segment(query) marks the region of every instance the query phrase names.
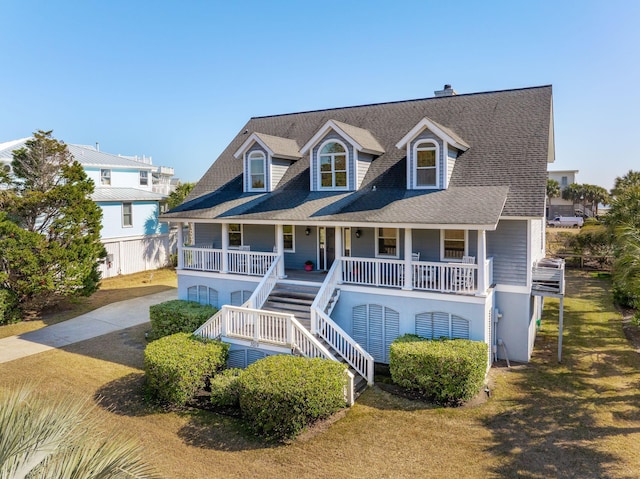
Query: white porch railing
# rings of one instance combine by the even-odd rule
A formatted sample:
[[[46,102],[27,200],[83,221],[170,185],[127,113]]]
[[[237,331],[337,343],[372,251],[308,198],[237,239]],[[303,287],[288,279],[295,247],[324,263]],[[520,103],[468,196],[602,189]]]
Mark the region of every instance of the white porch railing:
[[[267,252],[244,251],[228,250],[227,255],[228,272],[232,273],[256,276],[264,276],[277,257],[277,253]],[[219,249],[192,247],[182,247],[183,263],[183,269],[211,272],[222,272],[222,259],[223,251]]]
[[[219,311],[194,333],[205,337],[214,338],[224,337],[241,339],[259,343],[269,343],[273,345],[289,348],[293,351],[297,351],[305,357],[316,358],[321,358],[338,361],[334,355],[300,323],[290,314],[273,312],[249,308],[224,305]],[[354,375],[346,370],[347,382],[345,389],[345,400],[351,405],[355,401],[354,390]]]
[[[260,282],[247,301],[243,306],[255,309],[261,309],[278,280],[277,273],[279,264],[284,261],[282,256],[278,256],[273,262]]]
[[[478,293],[478,264],[430,262],[423,262],[415,261],[411,263],[413,279],[413,289],[424,291],[471,294]],[[344,257],[342,261],[342,281],[347,284],[381,287],[404,288],[405,263],[403,260],[391,260],[375,258],[364,258]],[[493,275],[492,271],[493,263],[492,258],[488,258],[484,263],[486,284],[491,285]]]
[[[340,260],[335,260],[324,281],[311,307],[311,331],[322,338],[357,372],[365,378],[370,385],[374,384],[374,358],[366,351],[330,318],[325,312],[339,281],[342,267]]]

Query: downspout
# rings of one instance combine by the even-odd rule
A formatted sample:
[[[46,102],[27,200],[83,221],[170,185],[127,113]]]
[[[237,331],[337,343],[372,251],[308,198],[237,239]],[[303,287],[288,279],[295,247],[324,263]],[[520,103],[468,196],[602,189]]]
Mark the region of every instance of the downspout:
[[[500,313],[498,308],[494,308],[493,321],[492,336],[492,351],[494,358],[495,363],[498,359],[498,339],[497,330],[498,322],[502,317],[502,313]]]

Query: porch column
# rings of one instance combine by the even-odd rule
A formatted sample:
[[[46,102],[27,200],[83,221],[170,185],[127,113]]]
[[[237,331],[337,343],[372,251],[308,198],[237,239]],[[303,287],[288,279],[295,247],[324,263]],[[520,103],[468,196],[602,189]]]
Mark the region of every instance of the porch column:
[[[342,259],[344,251],[343,240],[343,233],[344,229],[340,226],[341,227],[335,226],[335,256],[334,261],[340,261],[340,264],[337,266],[341,269],[338,273],[338,284],[342,284],[342,270],[343,266],[342,263]]]
[[[181,270],[184,266],[184,254],[183,250],[184,242],[183,233],[184,223],[178,223],[177,240],[177,269]]]
[[[228,250],[229,242],[228,227],[228,223],[221,223],[222,234],[221,232],[222,240],[222,244],[221,273],[228,273]]]
[[[485,294],[487,289],[487,283],[485,263],[486,263],[486,234],[485,230],[478,230],[477,233],[477,282],[478,294]]]
[[[276,253],[283,259],[279,262],[276,274],[277,274],[278,278],[285,278],[284,253],[284,247],[283,224],[277,224],[275,233],[276,235]]]
[[[404,231],[404,284],[402,288],[404,290],[413,290],[413,278],[412,255],[412,228],[405,228]]]

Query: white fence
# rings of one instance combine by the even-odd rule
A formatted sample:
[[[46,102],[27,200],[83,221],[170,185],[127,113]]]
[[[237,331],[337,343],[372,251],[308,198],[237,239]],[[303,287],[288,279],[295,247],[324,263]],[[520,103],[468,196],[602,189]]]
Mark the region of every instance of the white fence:
[[[170,243],[170,234],[165,234],[107,239],[101,239],[107,252],[107,257],[99,266],[99,270],[103,279],[123,274],[128,274],[161,268],[169,265]]]
[[[256,276],[264,276],[277,257],[277,253],[227,250],[227,272],[232,273]],[[183,263],[183,269],[213,272],[223,272],[223,251],[219,249],[192,247],[182,247]]]

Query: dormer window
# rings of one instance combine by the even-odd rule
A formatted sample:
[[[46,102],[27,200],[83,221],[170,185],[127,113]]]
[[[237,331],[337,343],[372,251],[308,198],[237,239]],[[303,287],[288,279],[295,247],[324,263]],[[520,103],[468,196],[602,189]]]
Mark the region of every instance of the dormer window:
[[[346,188],[348,183],[347,180],[347,150],[342,144],[335,141],[329,141],[320,149],[319,158],[321,188]]]
[[[266,172],[265,162],[266,158],[263,152],[257,151],[253,151],[248,155],[249,178],[249,191],[265,191],[265,170]]]
[[[433,188],[437,187],[438,169],[438,144],[431,141],[417,143],[415,147],[415,159],[416,157],[415,167],[416,171],[414,176],[415,182],[414,188]]]

